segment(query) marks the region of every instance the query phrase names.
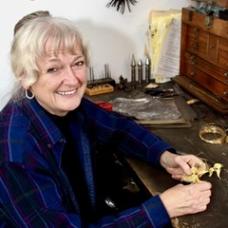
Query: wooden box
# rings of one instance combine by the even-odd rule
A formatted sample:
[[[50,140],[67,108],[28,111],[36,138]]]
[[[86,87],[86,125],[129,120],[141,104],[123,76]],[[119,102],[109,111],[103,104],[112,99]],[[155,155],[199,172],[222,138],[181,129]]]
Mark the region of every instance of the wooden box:
[[[215,17],[210,17],[204,14],[197,12],[193,9],[189,8],[184,8],[182,11],[182,20],[181,43],[180,75],[175,78],[175,81],[191,93],[217,110],[223,113],[228,113],[228,21],[223,20]],[[220,1],[224,3],[228,1]]]

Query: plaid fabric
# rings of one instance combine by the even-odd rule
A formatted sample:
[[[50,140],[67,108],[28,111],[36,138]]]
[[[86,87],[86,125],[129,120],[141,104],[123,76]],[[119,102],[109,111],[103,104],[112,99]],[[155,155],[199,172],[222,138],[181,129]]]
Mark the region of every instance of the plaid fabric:
[[[0,118],[0,227],[97,227],[119,227],[123,228],[136,227],[164,227],[170,225],[170,219],[158,195],[152,198],[135,208],[131,208],[113,216],[112,215],[101,218],[94,224],[90,224],[80,216],[80,209],[77,199],[67,178],[61,167],[61,159],[64,148],[65,140],[58,129],[35,99],[31,100],[25,99],[17,103],[11,102],[1,111]],[[115,113],[105,111],[88,100],[83,99],[79,108],[73,111],[74,119],[71,125],[73,135],[78,145],[78,149],[77,153],[83,168],[82,171],[87,187],[89,200],[92,207],[96,208],[96,193],[94,185],[94,175],[92,163],[93,159],[93,147],[96,142],[105,143],[112,143],[116,145],[118,150],[129,156],[132,156],[149,162],[153,165],[159,165],[159,160],[163,151],[168,150],[173,150],[170,146],[147,130],[130,120]]]

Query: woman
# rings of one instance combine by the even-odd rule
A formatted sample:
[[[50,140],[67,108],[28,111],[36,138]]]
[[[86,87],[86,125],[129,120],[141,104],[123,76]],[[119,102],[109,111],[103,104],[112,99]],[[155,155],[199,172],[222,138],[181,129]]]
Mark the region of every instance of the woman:
[[[101,109],[91,102],[83,97],[85,91],[88,62],[87,52],[75,24],[65,19],[47,16],[43,16],[27,21],[16,33],[12,44],[11,53],[12,69],[20,84],[25,96],[12,98],[0,114],[0,211],[0,221],[3,226],[28,227],[159,227],[170,226],[170,218],[178,216],[200,212],[205,210],[210,200],[211,190],[211,184],[207,182],[191,185],[177,185],[158,196],[152,197],[136,207],[107,215],[102,216],[96,211],[100,208],[99,193],[96,189],[96,166],[94,162],[95,150],[98,145],[115,145],[116,149],[128,156],[132,156],[146,161],[153,165],[160,165],[168,171],[174,179],[179,179],[185,174],[190,174],[193,165],[203,166],[204,164],[200,159],[192,155],[177,155],[172,147],[147,130],[124,117]]]

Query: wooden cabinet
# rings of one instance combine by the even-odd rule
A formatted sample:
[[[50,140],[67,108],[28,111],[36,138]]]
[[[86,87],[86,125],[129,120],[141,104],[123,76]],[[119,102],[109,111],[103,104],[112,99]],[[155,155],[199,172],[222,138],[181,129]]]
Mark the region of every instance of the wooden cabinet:
[[[226,0],[215,0],[216,5],[226,8],[228,8],[228,1]]]
[[[228,21],[213,17],[208,16],[185,7],[182,11],[182,21],[181,46],[180,75],[175,78],[175,81],[191,93],[217,110],[224,113],[228,113]]]

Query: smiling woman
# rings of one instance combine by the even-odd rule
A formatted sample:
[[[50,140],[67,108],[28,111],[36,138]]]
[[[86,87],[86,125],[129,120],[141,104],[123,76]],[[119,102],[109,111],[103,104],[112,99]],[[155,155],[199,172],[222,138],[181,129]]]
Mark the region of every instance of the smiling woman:
[[[60,116],[66,115],[68,112],[73,110],[78,107],[83,96],[85,91],[86,85],[86,69],[85,58],[82,54],[80,49],[75,50],[75,54],[71,54],[64,50],[64,46],[56,56],[51,48],[53,41],[51,40],[46,43],[46,53],[50,53],[46,56],[42,57],[42,59],[38,59],[38,66],[42,73],[39,76],[37,80],[34,84],[30,86],[30,90],[34,95],[38,103],[52,114]]]
[[[28,96],[32,98],[35,96],[38,103],[52,114],[59,115],[64,115],[78,106],[84,93],[86,86],[86,71],[88,62],[86,49],[83,44],[80,36],[74,24],[66,20],[59,18],[48,17],[49,23],[48,29],[46,26],[46,17],[41,17],[34,18],[32,23],[25,23],[17,32],[11,50],[12,68],[16,76],[21,82],[23,88],[26,92],[27,97],[28,91],[34,95]],[[28,33],[24,31],[30,31]]]
[[[81,52],[85,59],[86,65],[88,61],[86,49],[82,42],[80,35],[75,27],[74,23],[65,20],[61,18],[45,17],[39,17],[32,20],[35,23],[25,23],[15,35],[11,50],[11,58],[12,68],[17,78],[24,81],[24,85],[27,87],[31,86],[36,80],[40,71],[37,65],[38,58],[40,58],[50,51],[50,50],[45,49],[47,41],[52,40],[50,49],[55,50],[55,54],[63,48],[69,52],[74,53],[81,48]],[[47,18],[49,21],[49,26],[46,30],[46,22]],[[73,27],[70,31],[69,27]]]
[[[141,198],[132,203],[110,210],[106,207],[113,207],[113,199],[105,195],[99,184],[107,184],[104,178],[103,169],[99,169],[102,162],[106,167],[110,167],[109,160],[113,161],[112,151],[117,151],[119,156],[131,156],[146,161],[151,164],[164,167],[175,179],[179,179],[185,174],[190,174],[192,166],[204,166],[203,162],[198,158],[192,155],[177,155],[174,148],[152,133],[129,119],[116,113],[105,111],[84,97],[88,59],[86,49],[74,23],[66,19],[48,16],[42,16],[29,20],[23,24],[15,34],[11,50],[11,58],[13,71],[23,90],[29,92],[30,97],[23,96],[16,100],[12,98],[0,113],[0,224],[4,227],[130,227],[161,227],[170,226],[170,217],[199,212],[205,210],[210,200],[211,186],[208,182],[201,182],[191,186],[177,185],[158,196],[146,198]],[[98,159],[99,155],[104,153],[106,159]],[[116,170],[120,171],[120,166]]]

